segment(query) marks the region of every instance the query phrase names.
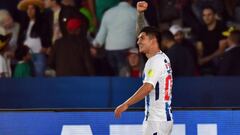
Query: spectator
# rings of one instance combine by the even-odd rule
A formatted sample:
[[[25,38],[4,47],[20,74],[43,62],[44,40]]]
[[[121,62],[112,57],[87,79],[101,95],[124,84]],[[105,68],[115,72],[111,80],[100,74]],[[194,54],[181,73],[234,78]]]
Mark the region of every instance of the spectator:
[[[69,18],[78,17],[83,21],[85,20],[87,23],[87,19],[81,14],[80,13],[77,8],[72,7],[74,6],[67,5],[63,5],[61,1],[62,0],[44,0],[44,6],[46,9],[50,9],[51,10],[46,10],[45,14],[45,18],[48,28],[44,32],[50,39],[52,44],[58,39],[63,36],[67,35],[68,33],[66,28],[66,24]],[[87,24],[86,22],[85,24]]]
[[[52,50],[49,57],[49,66],[55,70],[56,72],[56,76],[84,76],[93,75],[94,73],[93,67],[91,61],[89,49],[90,45],[86,37],[86,32],[83,31],[87,29],[81,27],[85,26],[84,22],[77,18],[73,18],[68,20],[67,25],[67,29],[68,33],[67,35],[60,38],[60,39],[56,40],[55,44],[52,46]]]
[[[206,75],[214,75],[216,72],[216,66],[213,60],[217,57],[223,52],[225,48],[220,48],[219,44],[220,40],[224,39],[223,35],[222,37],[222,33],[226,28],[226,27],[225,23],[218,20],[217,19],[215,10],[210,6],[206,6],[202,11],[202,17],[204,22],[204,26],[201,27],[199,32],[197,36],[199,38],[197,43],[197,47],[199,62],[200,66],[201,74]]]
[[[13,54],[17,47],[17,41],[20,27],[18,23],[14,21],[12,17],[8,11],[6,10],[0,10],[0,26],[3,27],[6,33],[6,34],[10,34],[11,32],[12,36],[9,42],[9,47],[8,45],[9,50],[13,52]]]
[[[220,61],[218,75],[227,76],[233,76],[240,75],[240,64],[237,59],[240,58],[240,31],[238,30],[233,30],[230,34],[226,40],[227,45],[228,43],[228,47],[225,51],[223,55],[223,56],[220,57]]]
[[[11,77],[11,70],[10,65],[6,62],[6,58],[4,56],[5,51],[11,37],[11,35],[10,34],[6,35],[2,35],[0,32],[0,78]]]
[[[176,44],[180,45],[184,47],[190,52],[191,56],[192,57],[194,61],[195,69],[196,74],[198,74],[198,65],[197,52],[196,48],[193,44],[193,41],[188,40],[190,39],[185,38],[185,34],[182,27],[179,25],[172,25],[169,30],[174,36],[174,38],[176,42]]]
[[[42,10],[44,5],[43,4],[42,0],[21,0],[18,5],[18,9],[27,13],[26,21],[21,25],[19,39],[19,44],[23,44],[29,47],[30,49],[33,53],[33,59],[32,59],[34,67],[34,75],[39,77],[44,75],[45,70],[46,66],[46,60],[45,53],[48,47],[45,41],[45,36],[47,36],[43,34],[43,30],[45,30],[44,26],[47,26],[43,23],[42,16],[40,10]]]
[[[62,4],[66,6],[73,6],[71,7],[78,8],[76,9],[80,11],[79,12],[85,16],[87,20],[89,25],[88,30],[89,33],[94,32],[95,32],[95,28],[97,24],[96,20],[96,16],[94,6],[94,0],[62,0]]]
[[[166,49],[166,54],[169,58],[171,62],[171,66],[173,71],[173,75],[174,77],[179,76],[193,76],[195,72],[195,64],[193,58],[190,53],[188,49],[187,51],[187,48],[176,43],[176,42],[173,35],[170,31],[164,31],[162,34],[162,50],[165,49]]]
[[[60,29],[60,21],[59,16],[61,9],[61,1],[59,0],[44,0],[44,6],[45,10],[44,11],[44,19],[46,24],[48,25],[45,25],[49,27],[44,31],[44,35],[46,35],[46,37],[50,37],[47,40],[47,44],[50,46],[58,39],[62,37],[62,33]]]
[[[98,21],[101,21],[104,14],[107,10],[115,6],[119,3],[120,0],[95,0],[95,2],[96,16]]]
[[[120,76],[125,77],[141,77],[143,68],[143,61],[141,57],[139,51],[138,53],[138,48],[133,48],[129,49],[127,59],[128,61],[128,65],[124,67],[120,70]]]
[[[3,33],[7,34],[11,34],[12,35],[8,46],[4,55],[6,59],[6,62],[10,64],[11,65],[11,69],[13,70],[16,64],[16,60],[14,58],[14,54],[17,47],[17,43],[20,27],[19,23],[15,22],[10,14],[7,10],[0,10],[0,27],[4,28],[3,29]]]
[[[0,0],[0,9],[7,10],[8,10],[11,15],[13,15],[14,20],[19,21],[21,20],[21,14],[22,13],[18,12],[17,6],[16,5],[18,4],[19,0]]]
[[[31,69],[31,65],[30,67],[29,61],[31,60],[31,56],[29,47],[28,47],[24,45],[21,45],[16,49],[15,56],[18,61],[18,62],[14,71],[14,73],[13,77],[18,78],[28,77],[32,76]]]
[[[125,59],[128,49],[134,47],[136,44],[136,29],[135,31],[136,26],[137,14],[136,9],[131,6],[131,0],[122,0],[118,5],[112,8],[107,11],[106,12],[103,17],[100,28],[94,41],[93,42],[94,47],[99,47],[103,46],[104,43],[108,61],[111,67],[114,71],[114,75],[118,75],[121,68],[125,66],[126,64],[126,59]],[[92,48],[92,53],[94,53],[94,48]]]

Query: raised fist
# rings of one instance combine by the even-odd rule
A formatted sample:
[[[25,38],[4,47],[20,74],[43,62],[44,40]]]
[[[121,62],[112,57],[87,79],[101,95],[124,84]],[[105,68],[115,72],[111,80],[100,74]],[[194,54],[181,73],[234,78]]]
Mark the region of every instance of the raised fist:
[[[143,12],[147,9],[148,5],[148,3],[144,1],[139,1],[137,4],[137,11],[139,12]]]

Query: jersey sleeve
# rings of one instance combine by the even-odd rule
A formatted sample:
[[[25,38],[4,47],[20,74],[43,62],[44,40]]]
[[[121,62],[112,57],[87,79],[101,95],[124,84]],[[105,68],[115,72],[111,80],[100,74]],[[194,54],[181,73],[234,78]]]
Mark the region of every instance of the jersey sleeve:
[[[158,81],[164,72],[165,68],[165,62],[164,64],[163,60],[159,59],[154,59],[156,60],[151,61],[150,65],[149,63],[149,67],[145,72],[145,76],[143,82],[144,83],[148,83],[152,84],[155,89],[155,87]]]

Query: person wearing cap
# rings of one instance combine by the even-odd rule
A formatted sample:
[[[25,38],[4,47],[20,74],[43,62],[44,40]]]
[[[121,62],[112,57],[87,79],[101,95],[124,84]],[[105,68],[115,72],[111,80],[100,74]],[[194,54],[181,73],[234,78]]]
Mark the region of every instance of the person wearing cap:
[[[34,70],[35,76],[39,77],[44,76],[44,74],[46,66],[46,56],[45,56],[47,48],[50,47],[46,43],[46,38],[44,34],[43,33],[44,28],[45,30],[45,25],[42,19],[42,15],[41,11],[43,10],[43,5],[44,7],[42,0],[21,0],[18,5],[18,9],[21,11],[24,11],[27,15],[25,22],[21,25],[20,29],[19,40],[18,41],[19,45],[23,45],[23,44],[29,47],[32,53],[33,57],[32,61],[34,66]]]
[[[169,29],[169,31],[173,34],[176,41],[177,42],[179,42],[177,43],[181,42],[184,38],[183,28],[179,25],[176,24],[172,25]]]
[[[143,60],[138,51],[138,48],[133,48],[129,49],[127,57],[128,65],[124,67],[120,70],[120,72],[119,76],[126,77],[141,77],[143,68]]]
[[[170,31],[163,31],[162,34],[162,39],[161,46],[162,44],[162,49],[165,50],[166,55],[168,56],[171,62],[172,70],[174,71],[173,74],[174,77],[185,76],[193,76],[195,73],[195,66],[194,59],[191,55],[190,51],[185,47],[179,44],[175,41],[174,36]]]
[[[57,77],[62,76],[85,76],[94,75],[94,69],[92,64],[92,60],[90,56],[90,44],[87,39],[85,30],[87,29],[82,27],[85,26],[82,21],[78,18],[69,18],[69,19],[66,24],[67,31],[68,33],[67,35],[60,38],[60,39],[56,40],[55,44],[52,46],[52,50],[49,56],[49,60],[48,63],[50,67],[56,71],[56,75]]]
[[[228,47],[220,58],[219,57],[218,75],[223,76],[239,76],[240,74],[240,64],[237,59],[240,58],[240,31],[232,29],[227,35],[225,32],[225,36],[228,36],[226,40],[227,46]]]
[[[188,40],[190,39],[185,38],[184,32],[182,27],[179,25],[176,24],[172,25],[169,29],[169,30],[174,36],[174,37],[176,44],[180,45],[186,48],[190,53],[192,58],[193,58],[195,65],[195,70],[197,76],[199,73],[198,69],[199,67],[198,63],[197,50],[193,43],[193,41]]]

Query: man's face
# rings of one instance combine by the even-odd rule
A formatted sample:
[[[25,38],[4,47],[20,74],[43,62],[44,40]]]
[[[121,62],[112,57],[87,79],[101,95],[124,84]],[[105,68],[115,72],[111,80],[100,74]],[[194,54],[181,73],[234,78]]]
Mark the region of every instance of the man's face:
[[[207,25],[209,25],[215,22],[216,20],[215,13],[210,9],[204,9],[203,12],[203,17],[202,15],[204,23]]]
[[[31,18],[35,18],[36,11],[34,5],[28,5],[27,12],[27,13],[30,19]]]
[[[3,27],[7,29],[11,28],[13,26],[14,22],[12,17],[10,16],[6,16],[2,24]]]
[[[134,53],[132,53],[128,55],[128,61],[130,66],[133,67],[138,66],[140,61],[139,60],[139,55]]]
[[[141,32],[138,37],[138,39],[137,43],[139,47],[139,52],[144,53],[148,53],[149,50],[151,46],[152,42],[153,39],[148,36],[145,32]]]
[[[184,38],[184,36],[183,32],[180,31],[178,32],[174,35],[174,38],[177,43],[181,43]]]

